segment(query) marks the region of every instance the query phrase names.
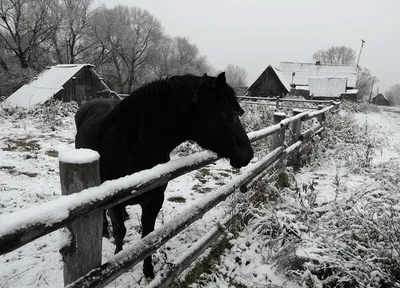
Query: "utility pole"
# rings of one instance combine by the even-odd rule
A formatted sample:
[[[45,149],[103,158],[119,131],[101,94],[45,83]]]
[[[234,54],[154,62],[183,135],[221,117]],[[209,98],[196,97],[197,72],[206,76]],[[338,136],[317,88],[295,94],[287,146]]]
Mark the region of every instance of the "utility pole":
[[[361,40],[361,44],[360,51],[358,57],[356,68],[356,83],[354,88],[356,88],[358,83],[357,84],[358,80],[359,64],[360,59],[363,46],[364,46],[365,41],[362,38]],[[357,101],[359,100],[358,97],[358,92],[357,95]],[[370,98],[371,100],[371,95]]]
[[[361,55],[362,49],[364,45],[365,42],[362,38],[361,40],[361,44],[360,51],[358,56],[357,65],[357,70],[359,67],[359,63]]]

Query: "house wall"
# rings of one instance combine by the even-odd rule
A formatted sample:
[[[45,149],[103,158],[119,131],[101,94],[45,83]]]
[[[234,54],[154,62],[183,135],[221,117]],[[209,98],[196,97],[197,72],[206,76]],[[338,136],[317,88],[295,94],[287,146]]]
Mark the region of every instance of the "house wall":
[[[358,98],[356,93],[352,94],[344,93],[346,94],[342,94],[342,100],[344,100],[357,103],[358,102]]]
[[[325,78],[309,78],[309,86],[310,94],[314,97],[339,97],[346,92],[347,82],[347,78],[323,77]]]
[[[256,83],[248,90],[248,96],[264,96],[268,97],[273,96],[283,96],[286,94],[286,90],[276,75],[272,70],[272,68],[267,68],[263,73]]]
[[[75,101],[80,105],[82,101],[86,101],[97,98],[102,98],[109,97],[109,94],[104,94],[100,95],[96,92],[106,89],[99,79],[96,74],[95,75],[89,67],[85,67],[75,75],[75,79],[71,79],[66,82],[63,86],[64,89],[55,95],[56,99],[58,99],[66,102]]]

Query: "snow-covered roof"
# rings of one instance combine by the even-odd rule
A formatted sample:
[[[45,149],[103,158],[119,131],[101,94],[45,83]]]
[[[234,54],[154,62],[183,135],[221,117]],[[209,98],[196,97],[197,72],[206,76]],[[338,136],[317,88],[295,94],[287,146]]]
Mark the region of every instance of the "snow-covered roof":
[[[309,85],[310,95],[317,97],[339,97],[346,92],[347,78],[345,77],[313,77],[309,79]]]
[[[389,101],[389,100],[386,96],[381,93],[379,93],[379,94],[373,97],[373,99],[375,99],[379,97],[383,97],[385,100]]]
[[[61,90],[63,89],[63,85],[83,68],[88,66],[91,67],[95,67],[90,64],[61,64],[49,67],[48,67],[28,83],[24,85],[5,100],[12,105],[26,108],[43,103],[48,100]]]
[[[309,90],[309,86],[307,85],[297,85],[299,86],[296,85],[295,89],[298,90]]]
[[[279,69],[272,66],[271,66],[273,70],[274,71],[281,82],[287,90],[289,93],[291,86],[290,88],[290,83],[285,76]]]
[[[330,65],[326,64],[306,63],[285,62],[281,62],[279,67],[280,71],[284,74],[287,79],[292,79],[292,73],[295,72],[293,79],[294,84],[299,85],[308,85],[309,79],[313,77],[345,77],[348,79],[347,83],[347,87],[355,87],[357,76],[357,65]]]
[[[346,94],[357,94],[358,93],[358,89],[347,89],[345,93]]]

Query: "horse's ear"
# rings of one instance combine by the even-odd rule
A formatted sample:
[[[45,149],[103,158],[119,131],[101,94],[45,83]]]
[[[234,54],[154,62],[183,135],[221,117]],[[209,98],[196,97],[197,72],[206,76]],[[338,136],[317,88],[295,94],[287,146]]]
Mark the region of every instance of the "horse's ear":
[[[207,77],[208,76],[207,73],[204,73],[203,77]]]
[[[224,87],[222,86],[226,85],[226,81],[225,72],[222,72],[217,76],[216,81],[216,87]]]

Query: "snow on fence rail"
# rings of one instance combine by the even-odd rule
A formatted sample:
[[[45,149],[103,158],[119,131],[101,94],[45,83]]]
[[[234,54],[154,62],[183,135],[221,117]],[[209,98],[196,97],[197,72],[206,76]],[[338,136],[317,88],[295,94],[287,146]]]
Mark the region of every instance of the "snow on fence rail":
[[[332,100],[317,100],[295,99],[290,98],[270,97],[263,97],[243,96],[237,96],[238,99],[243,100],[254,100],[252,101],[243,101],[242,103],[257,105],[275,106],[278,109],[285,107],[289,108],[293,108],[293,106],[291,105],[285,105],[281,103],[287,103],[310,104],[314,104],[319,106],[312,106],[306,108],[308,109],[321,109],[323,103],[324,105],[329,104],[333,105],[341,103],[340,102]],[[264,100],[264,102],[258,102],[262,100]]]
[[[211,152],[203,151],[118,179],[106,182],[95,187],[90,187],[98,184],[98,159],[90,159],[91,168],[86,169],[84,164],[75,163],[61,158],[60,165],[60,172],[63,194],[74,193],[46,203],[20,211],[0,216],[0,255],[10,252],[44,235],[66,226],[75,233],[79,233],[79,221],[94,221],[99,228],[102,217],[101,211],[138,196],[175,178],[218,160],[217,155]],[[93,232],[97,239],[90,239],[90,243],[98,241],[100,245],[100,252],[84,271],[80,268],[88,265],[86,257],[81,257],[79,253],[66,247],[62,252],[64,257],[64,283],[68,287],[103,287],[145,258],[202,216],[238,189],[245,191],[254,179],[265,176],[267,171],[276,170],[271,177],[279,174],[285,167],[281,164],[289,155],[294,159],[303,142],[323,130],[322,124],[326,112],[337,110],[340,103],[334,104],[313,112],[293,111],[293,116],[288,118],[282,113],[274,113],[275,125],[248,134],[251,142],[273,135],[273,151],[256,163],[250,165],[239,175],[213,193],[203,198],[182,214],[133,244],[125,246],[124,250],[114,256],[107,262],[100,266],[98,258],[101,258],[101,233]],[[187,254],[182,256],[182,262],[170,267],[164,277],[152,282],[156,287],[164,287],[176,276],[185,269],[213,242],[209,239],[216,239],[223,233],[217,224],[216,229],[211,229],[206,238],[202,238]],[[319,124],[301,133],[301,122],[317,116]],[[290,147],[285,149],[283,145],[285,129],[291,124],[293,133]],[[220,225],[229,226],[237,216],[233,215],[224,220]],[[93,254],[83,243],[81,248]],[[85,180],[77,179],[77,175],[83,178],[90,178]],[[85,230],[85,238],[91,237]],[[92,219],[95,214],[98,220]],[[75,190],[64,192],[69,189]]]
[[[255,100],[278,101],[276,100],[278,100],[281,102],[293,102],[304,103],[323,104],[337,104],[341,103],[339,101],[329,100],[317,100],[297,99],[290,98],[270,97],[263,97],[243,96],[237,96],[238,99]]]

